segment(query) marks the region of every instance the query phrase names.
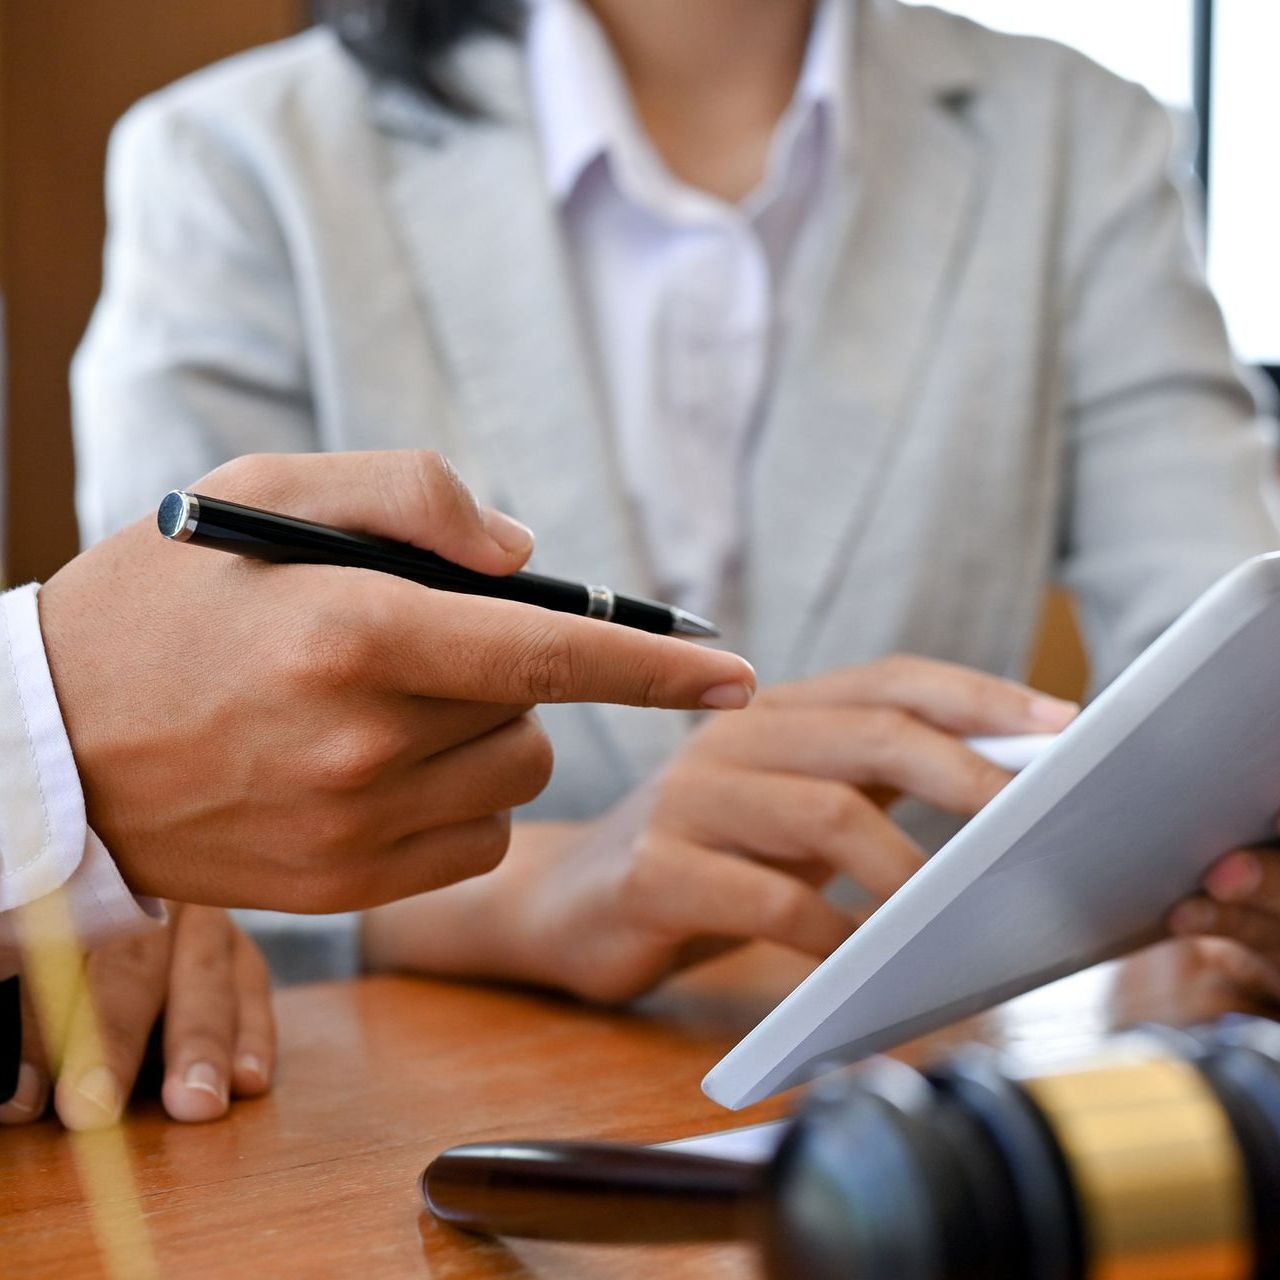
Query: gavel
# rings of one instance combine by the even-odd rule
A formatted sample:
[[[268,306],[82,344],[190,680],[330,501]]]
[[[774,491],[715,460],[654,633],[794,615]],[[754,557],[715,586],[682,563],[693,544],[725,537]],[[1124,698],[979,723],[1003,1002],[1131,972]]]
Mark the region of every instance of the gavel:
[[[762,1274],[777,1280],[1280,1280],[1280,1026],[1265,1020],[1235,1016],[1187,1031],[1147,1025],[1108,1039],[1087,1055],[1045,1066],[973,1046],[921,1071],[886,1058],[817,1082],[805,1097],[768,1162],[758,1165],[665,1148],[596,1143],[490,1143],[456,1147],[437,1158],[422,1174],[423,1197],[437,1217],[469,1232],[572,1241],[635,1243],[748,1240],[758,1245]]]

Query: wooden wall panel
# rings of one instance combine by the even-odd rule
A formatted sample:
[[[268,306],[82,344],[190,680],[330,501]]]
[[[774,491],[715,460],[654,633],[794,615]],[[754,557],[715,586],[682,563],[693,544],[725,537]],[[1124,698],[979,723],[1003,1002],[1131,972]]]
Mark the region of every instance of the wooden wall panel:
[[[138,97],[202,65],[241,49],[288,35],[303,25],[304,0],[0,0],[0,284],[8,303],[8,575],[11,582],[46,577],[76,551],[67,375],[70,357],[84,329],[99,286],[103,230],[102,171],[108,133],[114,120]]]
[[[1065,591],[1052,591],[1046,601],[1039,642],[1031,664],[1029,680],[1033,686],[1060,697],[1082,701],[1090,679],[1088,665],[1071,597]]]

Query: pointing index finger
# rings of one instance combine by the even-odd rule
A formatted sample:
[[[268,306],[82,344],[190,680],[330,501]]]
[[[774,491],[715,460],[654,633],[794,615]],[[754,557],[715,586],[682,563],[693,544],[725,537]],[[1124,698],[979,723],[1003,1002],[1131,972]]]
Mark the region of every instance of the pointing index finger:
[[[379,650],[388,660],[384,676],[403,692],[446,698],[517,703],[603,702],[650,707],[735,709],[749,704],[757,683],[751,664],[735,655],[601,621],[575,617],[506,601],[444,593],[389,579],[380,587],[390,607],[378,610]]]

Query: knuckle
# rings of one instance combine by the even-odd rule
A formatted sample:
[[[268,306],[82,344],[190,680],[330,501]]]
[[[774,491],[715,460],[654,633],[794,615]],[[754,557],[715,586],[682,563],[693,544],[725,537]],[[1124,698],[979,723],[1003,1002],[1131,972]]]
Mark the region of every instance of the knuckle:
[[[818,836],[830,839],[838,839],[845,836],[859,824],[863,809],[859,794],[851,787],[837,785],[824,788],[820,795],[812,802],[810,811]]]
[[[900,748],[904,738],[912,729],[913,723],[906,713],[891,707],[868,708],[863,715],[864,727],[864,738],[868,749],[877,760],[895,754]]]
[[[96,1036],[103,1054],[110,1058],[113,1054],[126,1052],[145,1040],[150,1033],[153,1019],[130,1017],[126,1011],[116,1007],[112,1002],[99,997],[94,1003],[94,1016]],[[84,1047],[92,1047],[92,1038]]]
[[[337,868],[344,863],[352,848],[361,844],[365,833],[363,817],[360,807],[340,796],[314,799],[306,820],[307,836],[313,855],[313,860]]]
[[[640,993],[638,985],[624,974],[616,972],[611,968],[593,968],[575,974],[571,986],[573,994],[590,1005],[607,1007],[625,1004]]]
[[[964,781],[966,793],[971,801],[980,807],[994,799],[1003,789],[1009,780],[1008,776],[996,766],[976,756],[972,760],[966,761],[966,775]]]
[[[887,684],[896,686],[919,677],[925,664],[923,660],[913,654],[893,653],[882,658],[871,664],[878,676]]]
[[[415,455],[416,469],[421,495],[429,510],[435,505],[442,504],[449,508],[460,508],[472,513],[478,513],[478,505],[474,496],[450,460],[444,455],[434,450],[418,450]]]
[[[516,669],[521,672],[530,696],[535,703],[555,703],[567,701],[577,689],[577,663],[574,648],[566,635],[551,626],[539,622],[527,624],[513,636]]]
[[[405,744],[393,725],[374,721],[366,723],[351,723],[323,737],[312,745],[306,773],[313,788],[322,791],[348,793],[361,791],[371,786],[401,757]],[[349,809],[343,808],[344,816],[349,820],[352,815]]]
[[[770,935],[780,937],[793,937],[802,930],[808,915],[808,892],[797,881],[781,881],[769,893],[763,904],[762,916],[765,929]]]
[[[103,982],[135,983],[155,972],[161,961],[162,954],[156,943],[156,935],[145,935],[114,943],[90,955],[88,969],[90,978],[94,983]]]
[[[311,598],[303,616],[295,623],[294,640],[286,655],[287,676],[293,684],[304,689],[348,687],[358,682],[367,670],[372,650],[373,630],[368,619],[354,607],[354,599],[348,598],[340,604]]]
[[[643,665],[633,669],[636,681],[635,698],[637,705],[645,707],[663,706],[669,699],[670,687],[665,673],[656,660],[648,660]]]
[[[518,765],[517,770],[517,799],[513,800],[513,804],[523,804],[533,799],[543,791],[551,780],[554,764],[554,751],[550,738],[535,716],[525,715],[516,724]]]
[[[662,840],[650,831],[644,830],[627,845],[626,856],[618,870],[616,889],[617,901],[634,914],[644,916],[650,907],[662,901],[664,886],[669,889],[672,882]]]
[[[193,977],[203,983],[214,977],[221,977],[225,972],[227,955],[225,947],[217,945],[211,940],[203,940],[196,946],[186,945],[182,950],[182,967]]]
[[[318,869],[299,879],[289,890],[289,911],[299,914],[314,915],[327,914],[360,909],[366,904],[362,885],[349,872]]]
[[[468,857],[468,871],[470,875],[483,875],[497,868],[506,856],[510,841],[510,815],[504,812],[492,815],[473,824],[473,833],[469,842]]]
[[[457,473],[450,460],[438,451],[433,449],[413,450],[413,460],[420,480],[425,487],[429,488],[441,482],[448,484],[460,483]]]
[[[232,1030],[231,1026],[224,1026],[212,1021],[201,1010],[187,1013],[179,1024],[169,1029],[173,1040],[173,1052],[166,1056],[175,1056],[179,1052],[192,1057],[208,1055],[211,1050],[214,1057],[227,1049]]]
[[[268,456],[261,454],[243,454],[223,463],[198,482],[203,488],[220,490],[236,494],[253,495],[261,489],[269,472]]]
[[[665,809],[680,803],[683,798],[691,793],[695,794],[712,771],[684,757],[678,757],[660,769],[652,781],[653,804],[655,809]]]
[[[965,673],[956,683],[964,708],[972,719],[980,723],[997,717],[1012,710],[1021,710],[1030,700],[1030,695],[1011,688],[995,678],[982,673]]]

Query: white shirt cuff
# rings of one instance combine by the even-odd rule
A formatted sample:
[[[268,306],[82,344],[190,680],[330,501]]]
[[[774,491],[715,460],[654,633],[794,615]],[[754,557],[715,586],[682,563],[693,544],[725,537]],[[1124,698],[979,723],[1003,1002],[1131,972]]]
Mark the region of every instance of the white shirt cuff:
[[[0,595],[0,950],[7,950],[53,928],[58,919],[74,928],[77,945],[85,949],[164,920],[163,906],[153,900],[137,898],[129,890],[103,844],[88,826],[80,781],[54,689],[40,631],[35,585]],[[65,900],[67,911],[27,911],[20,922],[9,915],[60,890]]]

